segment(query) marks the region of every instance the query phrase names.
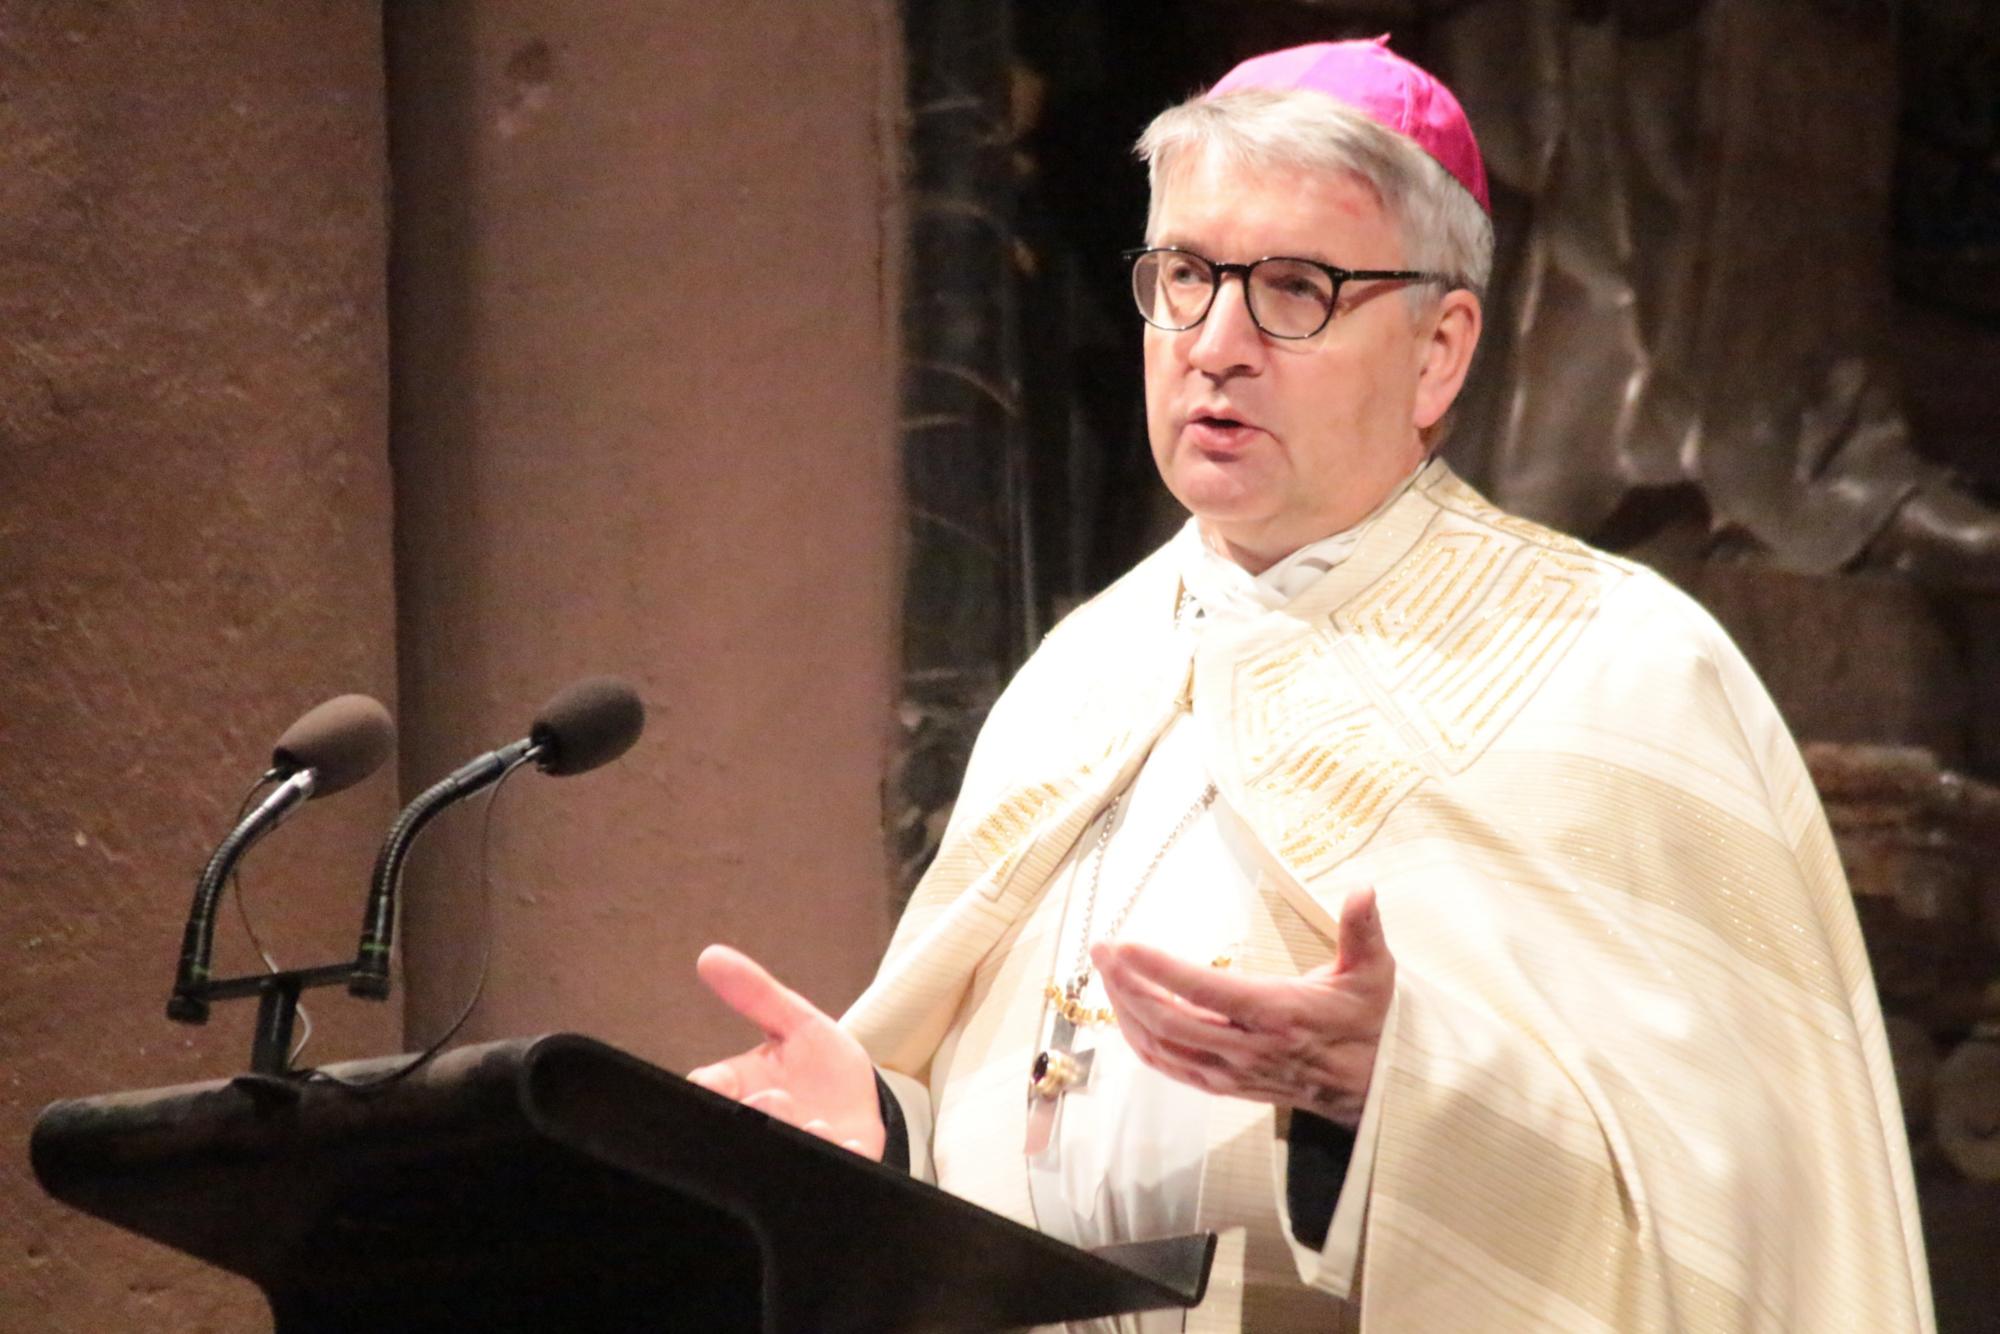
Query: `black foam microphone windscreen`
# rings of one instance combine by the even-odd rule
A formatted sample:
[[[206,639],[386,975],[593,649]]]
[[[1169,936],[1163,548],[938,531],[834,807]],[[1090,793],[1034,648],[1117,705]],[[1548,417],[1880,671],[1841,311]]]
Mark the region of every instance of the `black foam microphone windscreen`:
[[[349,693],[326,701],[301,716],[279,739],[273,751],[272,766],[288,774],[309,768],[316,771],[312,795],[319,798],[342,790],[369,776],[387,760],[395,742],[395,727],[385,707],[373,697]]]
[[[609,676],[582,679],[561,691],[545,705],[531,727],[530,738],[542,750],[536,762],[546,773],[561,776],[583,773],[618,758],[636,741],[644,727],[644,706],[628,683]]]

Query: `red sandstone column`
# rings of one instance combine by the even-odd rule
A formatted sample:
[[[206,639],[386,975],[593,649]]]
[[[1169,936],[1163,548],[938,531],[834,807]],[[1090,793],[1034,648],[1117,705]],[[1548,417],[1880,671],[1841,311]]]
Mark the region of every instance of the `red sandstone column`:
[[[347,690],[394,698],[384,282],[387,231],[379,5],[165,5],[129,3],[6,6],[0,32],[0,522],[0,1145],[0,1327],[23,1330],[245,1330],[269,1324],[251,1286],[46,1200],[30,1177],[25,1146],[33,1116],[52,1099],[225,1076],[246,1068],[254,1005],[219,1002],[206,1028],[171,1025],[163,1011],[194,879],[281,729],[313,702]],[[244,864],[251,905],[266,944],[286,966],[329,962],[352,953],[373,846],[396,807],[392,771],[304,810]],[[320,991],[307,998],[317,1031],[308,1062],[396,1049],[396,1011]],[[215,962],[232,973],[254,966],[232,908],[224,907]]]
[[[492,975],[467,1033],[491,1037],[567,1028],[598,1035],[678,1069],[750,1039],[695,983],[693,955],[712,938],[749,948],[823,1005],[841,1007],[869,977],[888,929],[879,797],[893,687],[897,553],[893,256],[895,22],[887,2],[833,6],[766,0],[723,6],[607,6],[587,0],[489,0],[391,7],[389,18],[395,202],[394,438],[405,789],[413,793],[471,755],[520,736],[543,699],[573,676],[610,671],[637,682],[651,713],[647,734],[629,757],[603,772],[560,780],[524,773],[500,795],[482,896],[476,808],[442,817],[411,861],[401,939],[412,1039],[439,1034],[470,993],[488,939]]]

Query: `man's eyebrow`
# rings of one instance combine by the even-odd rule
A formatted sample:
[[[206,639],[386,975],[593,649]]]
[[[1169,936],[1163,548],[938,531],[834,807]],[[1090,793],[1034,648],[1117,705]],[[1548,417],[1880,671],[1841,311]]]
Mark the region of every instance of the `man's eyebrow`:
[[[1148,248],[1169,248],[1187,251],[1214,262],[1232,262],[1247,263],[1266,258],[1282,258],[1306,260],[1329,267],[1342,269],[1346,267],[1313,247],[1307,247],[1273,251],[1247,256],[1234,260],[1214,255],[1175,233],[1165,233],[1147,241]]]

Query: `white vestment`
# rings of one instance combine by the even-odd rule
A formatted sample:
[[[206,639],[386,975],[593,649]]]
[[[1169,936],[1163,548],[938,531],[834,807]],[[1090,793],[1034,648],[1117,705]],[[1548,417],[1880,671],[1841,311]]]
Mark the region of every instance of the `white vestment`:
[[[1170,551],[1157,554],[1063,622],[1005,691],[984,728],[938,858],[913,897],[877,979],[846,1016],[911,1114],[915,1165],[955,1192],[1028,1223],[1036,1222],[1025,1143],[1027,1072],[1048,1022],[1042,988],[1057,974],[1061,913],[1047,910],[1051,885],[1111,796],[1126,789],[1189,699],[1222,809],[1239,816],[1262,863],[1246,898],[1237,967],[1289,976],[1331,960],[1338,906],[1351,889],[1374,885],[1398,978],[1346,1184],[1323,1251],[1298,1245],[1284,1216],[1284,1113],[1231,1098],[1207,1098],[1196,1222],[1223,1235],[1215,1275],[1188,1329],[1929,1330],[1933,1323],[1906,1145],[1867,960],[1830,836],[1794,745],[1740,655],[1699,607],[1648,572],[1496,511],[1436,462],[1362,532],[1347,557],[1284,604],[1190,638],[1174,625],[1183,579]]]

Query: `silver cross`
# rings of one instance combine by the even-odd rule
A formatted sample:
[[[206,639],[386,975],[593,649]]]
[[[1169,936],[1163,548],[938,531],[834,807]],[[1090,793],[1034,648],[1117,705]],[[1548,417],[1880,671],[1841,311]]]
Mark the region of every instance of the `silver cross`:
[[[1095,1053],[1094,1049],[1076,1050],[1077,1025],[1058,1008],[1053,1021],[1050,1045],[1036,1056],[1031,1072],[1027,1135],[1025,1150],[1030,1157],[1044,1152],[1051,1140],[1061,1098],[1071,1090],[1084,1091],[1089,1080]]]

